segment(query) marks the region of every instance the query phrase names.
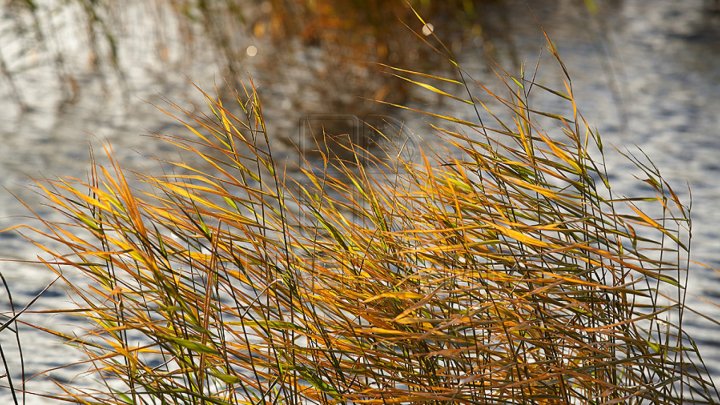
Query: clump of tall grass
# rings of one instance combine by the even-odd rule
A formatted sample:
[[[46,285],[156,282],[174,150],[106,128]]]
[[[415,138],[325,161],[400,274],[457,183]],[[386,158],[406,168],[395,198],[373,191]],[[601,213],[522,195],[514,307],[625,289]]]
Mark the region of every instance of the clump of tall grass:
[[[350,158],[336,159],[328,148],[298,176],[286,176],[273,157],[272,135],[265,132],[261,102],[252,87],[237,94],[238,112],[208,96],[208,115],[190,114],[182,119],[190,136],[163,138],[189,156],[172,164],[176,172],[162,176],[139,176],[144,192],[134,187],[117,162],[94,164],[88,180],[60,180],[38,185],[64,221],[41,219],[44,228],[29,228],[25,234],[45,252],[44,262],[66,283],[88,328],[81,335],[60,335],[87,354],[90,372],[104,389],[61,385],[70,399],[82,403],[441,403],[678,403],[684,400],[711,403],[719,396],[682,325],[688,258],[689,210],[651,164],[633,158],[648,195],[625,197],[614,194],[604,166],[602,140],[577,110],[569,77],[560,91],[522,77],[507,80],[507,95],[497,95],[461,74],[459,80],[397,69],[395,73],[479,111],[474,121],[425,112],[447,125],[435,124],[432,132],[446,141],[447,150],[434,156],[421,153],[419,163],[375,148],[346,145]],[[534,111],[528,100],[537,91],[566,102],[566,115]],[[507,109],[492,123],[482,121],[480,113],[490,96]]]

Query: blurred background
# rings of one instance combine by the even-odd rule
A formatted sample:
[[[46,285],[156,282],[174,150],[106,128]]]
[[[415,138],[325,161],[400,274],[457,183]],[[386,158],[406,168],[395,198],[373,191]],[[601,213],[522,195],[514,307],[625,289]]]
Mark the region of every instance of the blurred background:
[[[251,79],[259,91],[273,145],[283,160],[299,162],[296,147],[310,144],[305,124],[316,119],[384,116],[411,135],[413,146],[431,150],[438,137],[427,125],[428,118],[377,102],[396,103],[471,120],[475,112],[436,97],[393,76],[386,65],[439,75],[455,75],[446,55],[452,53],[470,79],[497,86],[493,69],[533,72],[539,62],[536,81],[562,89],[562,71],[547,53],[543,29],[553,39],[569,72],[581,111],[603,136],[604,144],[623,150],[639,147],[648,155],[686,202],[692,190],[692,260],[687,302],[704,313],[717,314],[720,293],[720,233],[720,183],[715,176],[720,176],[720,2],[713,0],[481,0],[411,1],[423,23],[403,0],[124,0],[0,0],[0,203],[0,229],[28,221],[18,195],[40,214],[49,214],[31,188],[32,179],[65,176],[86,177],[89,167],[89,146],[110,142],[118,159],[128,169],[157,174],[164,168],[156,159],[175,159],[177,152],[151,134],[183,134],[181,125],[159,109],[175,103],[192,112],[205,112],[203,97],[196,87],[231,100],[234,90]],[[33,260],[39,253],[34,247],[13,233],[0,233],[0,266],[17,306],[23,306],[52,279],[48,271],[8,260]],[[29,329],[21,333],[27,377],[67,363],[75,353],[54,343],[49,336]],[[720,379],[720,345],[715,337],[720,327],[689,313],[686,319],[687,331],[696,338],[711,372]],[[638,186],[629,165],[607,146],[609,179],[619,194],[632,195]],[[78,368],[40,374],[27,383],[30,390],[53,391],[52,379],[68,379],[87,367],[79,364]],[[69,306],[65,293],[52,287],[37,304],[37,309]],[[0,339],[18,376],[22,371],[12,335],[0,334]],[[72,329],[71,317],[28,317]],[[551,112],[558,101],[537,99],[537,106]],[[0,398],[10,398],[10,390],[0,387]],[[0,306],[6,311],[6,291],[1,292]],[[439,38],[447,48],[437,52]]]

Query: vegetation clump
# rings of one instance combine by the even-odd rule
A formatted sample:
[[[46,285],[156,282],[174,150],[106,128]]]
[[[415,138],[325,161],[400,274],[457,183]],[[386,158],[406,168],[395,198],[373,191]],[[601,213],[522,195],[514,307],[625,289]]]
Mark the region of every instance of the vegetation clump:
[[[89,181],[61,180],[39,185],[53,208],[66,218],[62,222],[42,219],[44,228],[27,228],[25,234],[46,252],[45,264],[59,275],[77,301],[87,328],[80,336],[58,334],[85,352],[101,388],[61,384],[70,399],[82,403],[441,403],[666,403],[718,401],[718,394],[682,326],[690,218],[688,210],[652,165],[631,157],[650,195],[625,197],[614,194],[603,164],[603,144],[575,106],[569,77],[562,92],[523,77],[507,80],[508,96],[495,95],[460,72],[457,80],[397,69],[397,75],[479,111],[473,121],[421,111],[445,123],[432,129],[448,143],[447,151],[413,161],[387,149],[346,145],[351,154],[322,149],[320,159],[297,176],[286,176],[273,157],[259,99],[251,87],[237,95],[238,110],[208,96],[209,114],[182,118],[191,137],[163,137],[190,157],[174,162],[175,174],[139,177],[149,192],[136,190],[117,163],[94,165]],[[536,91],[558,98],[568,105],[566,116],[533,110],[529,100]],[[491,97],[508,109],[489,124],[479,113]],[[459,96],[438,88],[455,88]]]

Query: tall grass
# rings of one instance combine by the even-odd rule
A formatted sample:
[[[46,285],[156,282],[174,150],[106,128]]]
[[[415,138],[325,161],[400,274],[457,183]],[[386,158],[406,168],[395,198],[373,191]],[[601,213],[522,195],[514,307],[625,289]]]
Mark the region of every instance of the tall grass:
[[[569,76],[563,89],[552,89],[525,77],[506,77],[507,92],[497,95],[459,71],[458,78],[443,78],[395,68],[396,73],[429,90],[476,109],[478,116],[470,121],[421,110],[439,121],[431,132],[445,141],[447,150],[412,161],[389,149],[344,145],[351,153],[327,148],[297,176],[288,176],[273,158],[271,134],[266,133],[261,101],[251,86],[238,93],[235,109],[208,95],[208,115],[189,113],[180,117],[190,136],[163,136],[187,157],[172,163],[175,171],[163,176],[136,176],[144,185],[138,190],[116,161],[94,164],[88,181],[72,179],[38,183],[50,206],[66,219],[55,222],[40,216],[43,227],[25,227],[24,234],[44,252],[44,263],[62,279],[82,311],[77,312],[88,329],[76,336],[51,331],[87,354],[89,372],[101,385],[94,387],[59,384],[68,400],[92,404],[198,403],[647,403],[716,402],[720,397],[682,323],[688,263],[690,212],[650,162],[630,156],[647,194],[627,197],[614,194],[604,163],[602,140],[577,110]],[[562,115],[534,110],[529,100],[535,92],[558,98],[566,107]],[[484,123],[481,112],[491,98],[505,111],[486,111],[496,120]],[[379,145],[393,136],[379,133]]]

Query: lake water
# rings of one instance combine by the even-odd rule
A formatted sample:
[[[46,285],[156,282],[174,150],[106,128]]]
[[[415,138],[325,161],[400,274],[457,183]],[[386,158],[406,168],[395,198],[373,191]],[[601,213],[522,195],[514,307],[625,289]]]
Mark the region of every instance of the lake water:
[[[600,13],[592,17],[576,0],[540,1],[509,1],[495,2],[480,14],[485,32],[492,39],[493,53],[481,39],[466,41],[455,49],[463,66],[476,80],[491,79],[486,56],[491,52],[505,67],[523,61],[532,69],[544,44],[539,24],[547,31],[557,45],[571,75],[580,108],[604,137],[604,143],[622,148],[636,145],[649,155],[675,189],[686,197],[686,183],[692,188],[693,214],[692,259],[720,269],[720,212],[716,205],[720,196],[720,112],[720,5],[714,0],[617,0],[599,1]],[[30,178],[68,176],[85,177],[89,166],[88,145],[110,141],[119,160],[130,169],[153,173],[161,167],[152,157],[175,157],[174,151],[146,134],[177,131],[179,126],[150,104],[163,105],[164,97],[185,106],[202,108],[202,97],[188,85],[188,78],[207,90],[222,84],[217,66],[208,62],[214,56],[200,37],[189,45],[167,33],[168,55],[162,64],[148,38],[144,7],[128,8],[127,20],[136,22],[125,29],[120,43],[122,77],[111,68],[92,69],[77,25],[67,24],[73,13],[53,14],[68,70],[74,75],[71,88],[79,89],[72,102],[63,105],[57,70],[49,53],[14,28],[26,23],[7,10],[0,12],[0,49],[23,101],[31,108],[23,113],[14,100],[12,87],[6,79],[0,87],[0,228],[26,221],[26,211],[14,196],[20,196],[41,214],[48,213],[30,187]],[[240,67],[255,78],[266,106],[268,119],[280,138],[297,137],[299,118],[304,114],[327,112],[327,93],[353,93],[337,87],[345,78],[317,80],[325,65],[323,53],[311,48],[290,50],[248,39],[246,46],[257,45],[258,55],[241,60]],[[26,329],[21,332],[25,358],[25,375],[32,375],[79,358],[72,350],[61,346],[42,333]],[[23,306],[53,278],[50,274],[33,266],[2,260],[0,269],[11,289],[16,306]],[[689,303],[704,312],[718,313],[712,302],[720,303],[720,273],[692,264],[688,295]],[[720,328],[689,314],[686,325],[689,332],[694,335],[712,372],[720,378],[720,346],[716,338]],[[31,244],[12,234],[0,235],[0,258],[31,260],[39,253]],[[638,183],[627,173],[628,165],[614,153],[609,151],[608,166],[616,190],[630,195]],[[36,309],[70,306],[62,289],[52,287],[37,304]],[[72,318],[29,315],[28,320],[71,330]],[[19,373],[20,367],[9,333],[0,333],[0,342],[8,352],[11,369]],[[558,83],[558,69],[544,58],[539,79]],[[54,390],[50,377],[41,375],[28,382],[31,390]],[[425,148],[436,139],[432,132],[418,130],[418,143]],[[53,379],[66,380],[86,366],[49,374]],[[397,120],[408,120],[411,127],[422,128],[423,119],[399,113]],[[411,93],[407,102],[419,104],[432,100]],[[10,391],[0,387],[0,399],[9,400]],[[45,399],[30,397],[27,403],[48,403]],[[2,291],[0,303],[6,309],[6,294]],[[341,113],[351,111],[346,100]]]

